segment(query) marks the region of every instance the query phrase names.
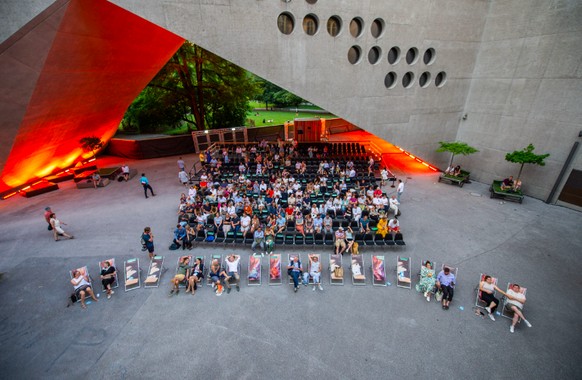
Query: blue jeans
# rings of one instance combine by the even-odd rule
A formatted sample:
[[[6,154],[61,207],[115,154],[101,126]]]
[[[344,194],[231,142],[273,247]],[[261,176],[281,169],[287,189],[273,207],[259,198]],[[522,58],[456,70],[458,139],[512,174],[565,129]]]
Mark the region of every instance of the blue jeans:
[[[294,287],[298,287],[299,283],[300,272],[299,271],[289,270],[289,274],[293,279]]]

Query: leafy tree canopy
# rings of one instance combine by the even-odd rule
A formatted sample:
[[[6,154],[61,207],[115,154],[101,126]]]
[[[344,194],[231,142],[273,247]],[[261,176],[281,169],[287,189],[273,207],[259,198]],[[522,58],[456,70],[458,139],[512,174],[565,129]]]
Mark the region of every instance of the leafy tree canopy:
[[[519,172],[517,178],[520,179],[522,171],[525,164],[534,164],[542,166],[545,166],[545,159],[551,155],[549,154],[544,154],[538,155],[533,152],[535,148],[531,142],[526,148],[509,153],[506,154],[505,159],[509,162],[521,164]]]
[[[436,151],[439,152],[451,152],[451,157],[450,161],[449,166],[452,166],[453,159],[455,155],[469,155],[480,151],[475,148],[470,146],[467,143],[458,141],[450,142],[443,142],[439,142],[440,146]]]
[[[289,92],[270,82],[256,76],[256,81],[262,90],[262,93],[260,93],[256,96],[256,100],[260,101],[265,103],[266,109],[271,104],[277,107],[296,107],[305,102],[305,100],[300,97]]]

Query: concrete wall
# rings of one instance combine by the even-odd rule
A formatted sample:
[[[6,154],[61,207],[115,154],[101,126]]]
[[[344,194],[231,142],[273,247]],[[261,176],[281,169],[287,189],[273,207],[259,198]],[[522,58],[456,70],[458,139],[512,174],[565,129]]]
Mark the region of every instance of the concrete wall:
[[[433,153],[439,140],[454,140],[468,93],[487,13],[488,2],[481,0],[422,0],[413,2],[396,0],[332,1],[319,1],[313,6],[302,0],[293,0],[287,3],[281,0],[184,0],[180,1],[136,0],[112,0],[117,4],[148,19],[340,116],[345,119],[438,165],[446,162],[445,155]],[[277,17],[283,12],[288,12],[295,17],[295,30],[289,35],[282,34],[277,27]],[[303,32],[302,19],[309,14],[316,15],[319,20],[319,31],[312,37]],[[334,38],[326,30],[327,20],[334,15],[340,17],[343,25],[340,34]],[[364,23],[362,36],[355,38],[349,33],[349,23],[355,17],[360,17]],[[385,24],[384,33],[378,38],[373,37],[370,31],[371,22],[380,17]],[[362,51],[362,60],[353,66],[348,60],[348,49],[357,44]],[[368,62],[368,50],[377,45],[382,50],[380,62],[373,65]],[[420,56],[417,64],[409,65],[405,59],[406,51],[412,47],[417,47]],[[402,55],[398,63],[391,65],[387,59],[388,51],[394,46],[399,47]],[[387,89],[384,83],[385,76],[392,71],[398,75],[397,84],[394,89]],[[415,84],[409,89],[403,88],[401,80],[406,71],[415,74]],[[422,54],[429,48],[435,49],[436,59],[430,66],[423,63]],[[426,70],[433,76],[429,88],[420,88],[418,78]],[[441,89],[434,86],[434,79],[439,71],[446,71],[447,81]]]
[[[461,122],[457,138],[476,147],[482,152],[459,160],[471,169],[473,178],[485,182],[517,173],[520,166],[504,161],[505,154],[533,143],[538,153],[551,153],[545,167],[526,165],[522,177],[526,194],[544,199],[548,196],[582,126],[582,3],[576,0],[566,1],[506,1],[501,0],[491,2],[468,98],[465,110],[468,119]],[[575,162],[566,174],[565,180],[572,168],[581,169],[582,153],[578,152]]]
[[[302,0],[111,0],[117,4],[289,90],[355,124],[414,153],[437,166],[447,166],[448,155],[434,152],[439,141],[459,139],[477,147],[481,152],[472,156],[458,158],[458,162],[471,170],[475,179],[485,182],[517,172],[518,166],[504,162],[505,153],[533,143],[539,152],[552,154],[546,167],[526,167],[523,175],[525,192],[542,199],[547,196],[582,125],[582,109],[580,100],[582,93],[582,3],[576,0],[418,0],[413,2],[397,0],[352,0],[318,1],[313,6]],[[20,2],[7,0],[0,9],[20,19],[44,4],[42,0],[29,0],[23,9]],[[295,18],[295,28],[290,35],[281,34],[277,26],[277,17],[285,11]],[[319,31],[311,37],[302,28],[303,17],[314,14],[319,21]],[[342,30],[336,38],[327,34],[326,23],[332,15],[342,19]],[[349,24],[353,17],[360,17],[364,24],[362,36],[354,37],[349,33]],[[348,51],[354,44],[361,48],[362,60],[354,65],[348,62]],[[410,47],[416,47],[421,55],[419,61],[411,66],[405,62],[405,54]],[[371,22],[377,18],[383,19],[384,31],[377,39],[370,34]],[[388,50],[396,45],[403,55],[397,64],[387,62]],[[381,49],[381,60],[376,64],[369,64],[367,54],[374,45]],[[435,48],[436,60],[431,66],[422,63],[422,55],[427,48]],[[421,89],[417,80],[425,70],[432,74],[431,85]],[[416,75],[412,88],[404,89],[401,80],[406,71]],[[441,89],[434,86],[434,78],[439,71],[447,72],[447,81]],[[398,76],[396,87],[387,89],[383,81],[390,71]],[[0,28],[1,33],[20,24],[11,21],[10,25]],[[579,152],[572,167],[580,168]]]

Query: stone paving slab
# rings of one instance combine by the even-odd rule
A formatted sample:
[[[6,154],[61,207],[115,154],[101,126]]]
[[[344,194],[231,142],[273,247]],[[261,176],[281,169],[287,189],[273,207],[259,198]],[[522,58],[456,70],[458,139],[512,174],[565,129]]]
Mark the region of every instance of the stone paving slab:
[[[323,378],[348,379],[413,377],[463,379],[487,376],[493,378],[578,378],[582,359],[581,306],[579,259],[582,250],[581,213],[526,197],[522,205],[488,199],[488,185],[474,182],[460,188],[437,183],[437,175],[410,175],[402,199],[401,225],[407,245],[404,250],[376,248],[373,252],[387,256],[389,287],[372,287],[370,273],[366,287],[351,286],[346,269],[346,286],[331,286],[326,272],[323,293],[302,287],[296,295],[289,285],[267,286],[266,259],[263,260],[263,286],[249,288],[244,281],[241,291],[217,297],[205,286],[195,295],[168,296],[170,275],[180,251],[169,251],[179,195],[184,190],[177,179],[177,157],[135,161],[106,157],[98,159],[101,167],[128,162],[129,166],[146,172],[157,195],[146,200],[137,179],[94,190],[77,190],[72,182],[64,182],[59,191],[28,199],[14,197],[0,203],[0,312],[0,373],[14,379],[58,379],[78,377],[117,379],[184,377],[219,379]],[[140,250],[139,237],[145,225],[153,227],[157,253],[166,256],[168,271],[163,275],[160,288],[135,290],[125,293],[120,287],[111,300],[101,299],[84,310],[77,305],[66,308],[67,298],[72,289],[68,282],[68,270],[85,264],[96,277],[97,261],[114,256],[121,271],[123,260],[139,256],[143,271],[147,269],[146,255]],[[413,290],[396,288],[395,262],[398,254],[412,257],[414,271],[423,257],[459,266],[459,282],[450,311],[445,312],[435,302],[428,303]],[[473,315],[474,290],[481,272],[495,274],[502,285],[513,280],[529,288],[525,311],[534,328],[519,325],[513,335],[509,333],[509,320],[500,317],[494,322]],[[42,217],[45,206],[50,205],[76,239],[54,242]],[[232,249],[204,245],[187,253],[194,254],[229,253]],[[248,248],[236,248],[235,252],[243,254],[243,277],[246,272]],[[361,246],[368,267],[372,250]],[[320,250],[326,270],[329,249]],[[184,156],[187,165],[193,163],[194,155]],[[285,255],[298,250],[278,249]]]

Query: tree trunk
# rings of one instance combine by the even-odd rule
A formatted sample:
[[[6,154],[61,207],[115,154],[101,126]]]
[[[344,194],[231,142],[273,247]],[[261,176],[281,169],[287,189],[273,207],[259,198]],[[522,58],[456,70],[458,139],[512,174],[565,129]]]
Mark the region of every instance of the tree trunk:
[[[519,174],[518,172],[517,180],[519,180],[521,176],[522,171],[524,166],[524,163],[522,163],[520,167]]]
[[[450,163],[449,164],[449,168],[452,168],[453,160],[453,159],[455,155],[454,153],[451,153]]]

